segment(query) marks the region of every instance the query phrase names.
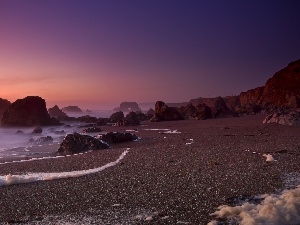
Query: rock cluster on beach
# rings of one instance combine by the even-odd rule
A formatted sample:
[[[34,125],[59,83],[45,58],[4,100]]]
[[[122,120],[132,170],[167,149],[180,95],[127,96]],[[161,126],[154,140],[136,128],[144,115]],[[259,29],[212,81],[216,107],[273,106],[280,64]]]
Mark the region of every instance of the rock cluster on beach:
[[[283,125],[287,125],[300,126],[300,109],[296,111],[292,111],[288,113],[284,113],[277,112],[269,115],[265,118],[263,122],[264,124],[269,123],[277,123]]]
[[[154,116],[149,120],[152,122],[167,121],[178,120],[182,120],[184,119],[177,108],[175,107],[169,107],[162,101],[157,101],[155,105],[155,112]]]
[[[63,107],[61,110],[65,112],[71,112],[78,113],[82,113],[82,110],[77,106],[66,106],[68,107]]]
[[[141,111],[140,107],[139,106],[136,102],[122,102],[119,107],[113,109],[113,111],[131,112],[136,112]]]
[[[92,137],[88,135],[82,135],[78,133],[74,133],[72,134],[68,134],[64,139],[59,148],[57,152],[57,154],[72,154],[84,152],[90,150],[97,150],[110,148],[108,144],[96,138]]]
[[[1,125],[4,126],[41,126],[60,125],[61,123],[56,119],[50,117],[46,108],[46,104],[45,100],[40,97],[36,96],[28,96],[23,99],[19,99],[12,103],[9,107],[4,113],[1,121]]]

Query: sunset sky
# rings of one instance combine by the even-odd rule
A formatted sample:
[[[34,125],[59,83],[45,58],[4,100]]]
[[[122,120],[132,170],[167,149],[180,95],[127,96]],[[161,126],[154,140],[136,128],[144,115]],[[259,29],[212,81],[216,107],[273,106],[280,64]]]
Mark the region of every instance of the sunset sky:
[[[216,0],[211,1],[143,0],[47,0],[0,0],[0,97],[12,101],[30,95],[42,96],[47,102],[47,108],[57,104],[60,108],[69,105],[77,105],[85,109],[109,109],[119,105],[121,101],[152,102],[159,100],[167,102],[181,102],[200,97],[211,97],[233,95],[264,84],[275,72],[284,67],[290,62],[300,58],[300,1],[263,1]]]

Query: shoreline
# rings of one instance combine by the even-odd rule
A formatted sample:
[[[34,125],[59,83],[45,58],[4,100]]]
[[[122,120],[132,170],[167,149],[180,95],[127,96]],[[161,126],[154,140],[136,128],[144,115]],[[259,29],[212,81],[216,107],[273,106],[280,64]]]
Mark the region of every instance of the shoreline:
[[[69,221],[86,218],[91,218],[101,224],[112,222],[126,224],[176,224],[180,222],[188,224],[206,224],[213,219],[209,214],[213,213],[219,205],[228,204],[230,199],[240,196],[253,196],[269,193],[274,193],[284,188],[283,175],[293,173],[300,173],[300,146],[299,127],[284,126],[276,124],[262,124],[263,115],[257,115],[234,118],[197,121],[190,120],[153,123],[145,122],[142,126],[128,127],[102,127],[106,131],[121,131],[137,129],[135,133],[142,140],[112,145],[112,149],[95,151],[80,155],[54,159],[49,159],[0,165],[0,175],[45,172],[60,172],[96,168],[116,160],[123,151],[129,146],[130,151],[119,164],[100,172],[80,177],[5,186],[0,186],[0,203],[3,209],[0,213],[0,221],[4,223],[8,221],[31,221],[31,224],[37,224],[42,221],[54,220]],[[267,162],[263,154],[271,154],[277,161]],[[179,133],[166,133],[162,130],[150,130],[152,129],[170,129]]]

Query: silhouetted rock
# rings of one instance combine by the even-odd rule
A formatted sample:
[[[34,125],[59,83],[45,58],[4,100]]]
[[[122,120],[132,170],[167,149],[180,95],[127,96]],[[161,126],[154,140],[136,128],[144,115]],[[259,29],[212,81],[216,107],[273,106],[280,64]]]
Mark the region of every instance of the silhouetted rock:
[[[1,120],[3,113],[8,109],[11,104],[11,102],[5,99],[0,98],[0,120]]]
[[[157,101],[155,105],[155,114],[151,120],[150,120],[151,122],[166,121],[178,120],[182,120],[184,119],[181,115],[178,108],[172,107],[168,107],[165,103],[161,101]]]
[[[118,121],[116,124],[116,126],[131,126],[140,125],[140,121],[138,116],[137,113],[133,112],[130,112],[130,113],[126,115],[123,119]]]
[[[37,127],[31,132],[37,134],[41,134],[42,132],[42,128],[41,127]]]
[[[42,137],[38,138],[35,142],[34,140],[34,143],[39,145],[53,143],[53,138],[51,136],[45,136],[47,137]]]
[[[263,124],[270,123],[277,123],[283,125],[287,125],[300,126],[300,110],[296,111],[292,111],[288,113],[274,113],[269,115],[264,119]]]
[[[77,121],[88,123],[96,123],[98,119],[96,117],[88,116],[90,115],[87,115],[83,116],[79,117],[78,116]]]
[[[140,122],[141,121],[149,120],[149,117],[145,114],[142,112],[136,112],[137,116]]]
[[[114,109],[112,110],[115,111],[129,112],[134,111],[132,112],[141,111],[140,107],[139,106],[136,102],[123,102],[119,105],[121,106]]]
[[[102,140],[105,142],[109,143],[109,144],[125,142],[136,140],[139,138],[134,134],[129,133],[113,132],[109,132],[109,133],[101,135],[100,138]]]
[[[68,112],[81,113],[83,111],[77,106],[68,106],[61,109],[63,110],[61,111]]]
[[[212,113],[210,108],[203,103],[204,104],[199,104],[196,106],[192,105],[194,104],[189,103],[189,104],[180,108],[180,112],[183,117],[187,119],[195,119],[200,120],[211,119],[212,117]]]
[[[29,96],[25,98],[17,100],[9,106],[9,108],[4,112],[1,123],[2,123],[2,126],[43,126],[58,125],[62,124],[56,119],[50,117],[46,108],[46,104],[45,100],[37,96]]]
[[[16,134],[24,134],[24,132],[20,130],[17,130]]]
[[[60,147],[57,152],[57,154],[72,154],[84,152],[90,150],[97,150],[110,148],[108,144],[96,138],[87,135],[83,135],[76,133],[72,134],[68,134],[64,139],[60,145]]]
[[[102,132],[102,129],[97,127],[90,127],[85,129],[81,132],[84,133],[89,133]]]
[[[223,118],[234,117],[238,116],[238,114],[234,112],[231,111],[227,106],[225,102],[221,97],[218,97],[215,99],[214,106],[212,109],[213,118]]]
[[[154,109],[151,108],[147,111],[146,115],[149,116],[147,115],[152,115],[152,117],[155,113]]]
[[[60,109],[59,108],[56,104],[54,107],[48,109],[49,114],[52,118],[53,117],[57,118],[62,119],[66,117],[68,117],[67,114]]]
[[[96,122],[96,125],[99,126],[107,125],[110,121],[110,119],[106,118],[98,118]]]
[[[121,111],[117,112],[116,112],[111,115],[110,118],[109,117],[111,123],[116,123],[120,121],[124,118],[124,113]]]

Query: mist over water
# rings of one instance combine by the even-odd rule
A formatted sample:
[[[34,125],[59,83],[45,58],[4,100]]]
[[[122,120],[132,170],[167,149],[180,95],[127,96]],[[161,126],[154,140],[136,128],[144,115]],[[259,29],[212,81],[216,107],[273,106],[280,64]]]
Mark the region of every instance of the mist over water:
[[[84,123],[67,121],[61,121],[66,124],[58,126],[53,126],[41,127],[43,130],[41,134],[32,133],[35,127],[0,127],[0,159],[4,159],[10,157],[19,158],[17,157],[36,156],[42,152],[47,154],[50,150],[49,154],[58,149],[45,150],[45,146],[53,145],[57,145],[63,140],[66,135],[75,132],[82,132],[82,128],[77,128]],[[84,112],[80,113],[67,113],[68,116],[73,117],[78,117],[88,115],[94,117],[109,117],[113,112],[109,110],[95,110],[88,113]],[[38,138],[50,136],[53,138],[53,143],[47,143],[40,145],[36,143],[28,141],[33,138],[35,142]]]

